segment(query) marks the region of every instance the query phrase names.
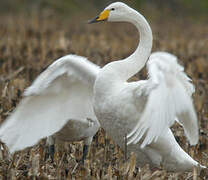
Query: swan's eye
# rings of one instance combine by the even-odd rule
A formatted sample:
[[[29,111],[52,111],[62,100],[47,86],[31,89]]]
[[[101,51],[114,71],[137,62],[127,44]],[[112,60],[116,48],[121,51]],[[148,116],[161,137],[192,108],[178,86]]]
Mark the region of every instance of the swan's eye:
[[[116,8],[111,8],[111,11],[114,11],[115,9]]]

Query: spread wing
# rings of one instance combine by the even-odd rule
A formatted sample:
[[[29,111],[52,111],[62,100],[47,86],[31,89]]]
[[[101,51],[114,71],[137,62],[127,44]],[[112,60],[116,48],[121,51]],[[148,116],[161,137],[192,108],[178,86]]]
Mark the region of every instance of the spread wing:
[[[149,144],[153,141],[156,141],[159,136],[163,136],[167,133],[168,129],[174,122],[177,118],[184,128],[186,136],[192,145],[196,144],[198,141],[198,129],[197,118],[192,101],[191,96],[194,91],[194,87],[187,76],[184,72],[182,67],[177,62],[177,58],[170,54],[163,52],[152,53],[148,62],[148,70],[149,78],[143,86],[138,88],[138,93],[134,96],[137,98],[136,96],[147,95],[147,102],[141,117],[135,128],[133,130],[128,136],[129,139],[128,144],[133,143],[138,143],[141,139],[142,143],[141,146],[142,148]]]
[[[9,148],[10,152],[13,152],[35,144],[42,138],[53,134],[62,128],[69,119],[81,119],[88,118],[95,119],[92,104],[93,88],[94,82],[99,71],[99,67],[86,59],[86,58],[74,55],[67,55],[57,60],[38,76],[31,86],[26,89],[24,93],[24,97],[12,114],[4,121],[0,128],[0,138]]]

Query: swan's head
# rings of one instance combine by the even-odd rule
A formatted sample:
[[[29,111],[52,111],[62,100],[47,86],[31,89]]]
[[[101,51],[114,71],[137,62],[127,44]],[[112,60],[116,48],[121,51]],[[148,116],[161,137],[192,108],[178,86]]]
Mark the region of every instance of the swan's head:
[[[93,23],[105,21],[117,22],[121,21],[125,21],[128,17],[129,16],[131,16],[132,9],[128,6],[125,4],[121,2],[115,2],[106,7],[97,17],[89,21],[89,23]]]

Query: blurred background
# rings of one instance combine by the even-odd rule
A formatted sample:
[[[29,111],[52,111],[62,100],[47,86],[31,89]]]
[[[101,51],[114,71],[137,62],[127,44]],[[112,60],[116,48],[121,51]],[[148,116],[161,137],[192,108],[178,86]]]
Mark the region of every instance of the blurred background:
[[[0,0],[0,124],[9,115],[16,106],[22,97],[23,90],[30,85],[34,79],[56,59],[64,55],[72,53],[87,57],[93,62],[101,66],[111,61],[127,57],[133,52],[137,45],[139,40],[138,32],[132,25],[124,23],[100,23],[88,25],[87,20],[93,18],[105,8],[113,0]],[[200,140],[196,147],[190,147],[183,133],[183,128],[176,124],[172,128],[176,139],[182,148],[196,160],[202,164],[208,166],[208,50],[208,0],[127,0],[123,1],[136,9],[146,17],[152,29],[154,38],[153,47],[153,51],[167,51],[176,55],[179,59],[179,63],[183,65],[187,74],[191,77],[196,88],[196,92],[193,97],[198,117],[200,130]],[[45,138],[37,145],[22,151],[15,153],[12,160],[4,145],[0,142],[0,179],[29,179],[34,178],[53,179],[139,179],[143,177],[146,179],[192,179],[193,176],[198,179],[208,179],[208,171],[181,173],[170,173],[165,171],[161,168],[153,171],[148,168],[148,165],[144,167],[135,167],[135,155],[133,154],[129,160],[125,160],[122,151],[101,128],[96,135],[92,144],[90,153],[84,167],[78,167],[77,163],[80,159],[82,155],[82,143],[65,143],[61,150],[57,152],[54,163],[47,159],[47,150]],[[147,76],[145,67],[141,72],[130,80],[145,79]]]
[[[104,7],[108,4],[116,1],[110,0],[104,0],[100,1],[96,0],[1,0],[0,5],[0,13],[15,13],[19,12],[23,13],[24,12],[29,14],[34,11],[39,12],[47,10],[52,11],[55,13],[68,15],[71,14],[83,12],[88,12],[92,10],[96,10]],[[194,17],[204,16],[208,15],[208,0],[127,0],[123,1],[136,8],[150,7],[162,13],[166,10],[174,15],[188,15]]]

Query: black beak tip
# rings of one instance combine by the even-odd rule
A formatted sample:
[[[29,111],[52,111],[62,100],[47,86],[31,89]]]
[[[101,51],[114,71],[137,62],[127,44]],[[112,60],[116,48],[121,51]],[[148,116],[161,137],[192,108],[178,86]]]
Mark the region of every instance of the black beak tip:
[[[97,17],[94,18],[88,21],[88,24],[90,24],[98,22],[97,19],[99,18]]]

